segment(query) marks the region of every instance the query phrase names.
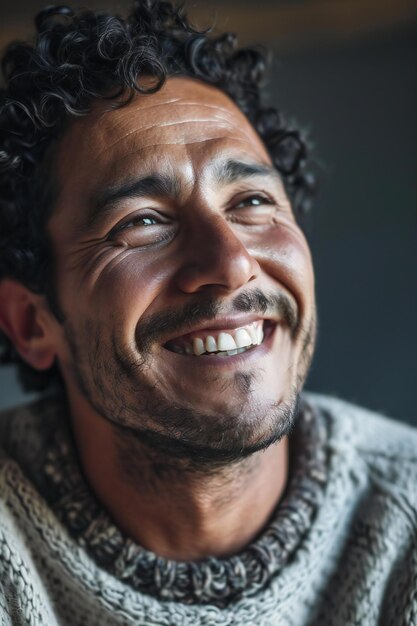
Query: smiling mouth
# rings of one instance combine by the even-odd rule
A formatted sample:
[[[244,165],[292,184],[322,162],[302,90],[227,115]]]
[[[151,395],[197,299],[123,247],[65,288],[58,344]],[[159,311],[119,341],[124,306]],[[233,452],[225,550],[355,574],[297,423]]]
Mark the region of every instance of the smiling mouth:
[[[234,356],[253,349],[262,344],[266,337],[270,335],[276,325],[272,320],[257,320],[249,324],[234,329],[220,330],[206,329],[201,331],[197,331],[181,337],[176,338],[167,342],[163,347],[177,354],[196,357],[205,356]]]

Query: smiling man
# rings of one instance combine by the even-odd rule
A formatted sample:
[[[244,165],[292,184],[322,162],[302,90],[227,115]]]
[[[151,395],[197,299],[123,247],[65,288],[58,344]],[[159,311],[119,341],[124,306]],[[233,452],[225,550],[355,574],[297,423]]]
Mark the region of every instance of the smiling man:
[[[311,180],[306,169],[307,148],[299,134],[262,102],[259,86],[265,62],[255,50],[238,50],[231,35],[216,39],[192,29],[183,14],[168,3],[155,0],[138,3],[128,18],[50,7],[38,15],[36,42],[9,46],[4,59],[5,82],[0,115],[0,320],[4,361],[17,362],[25,388],[46,392],[38,402],[4,413],[0,419],[0,612],[2,624],[93,625],[290,625],[411,624],[416,618],[416,435],[414,430],[339,400],[302,391],[314,351],[317,330],[313,269],[309,247],[297,221],[297,212],[308,203]]]

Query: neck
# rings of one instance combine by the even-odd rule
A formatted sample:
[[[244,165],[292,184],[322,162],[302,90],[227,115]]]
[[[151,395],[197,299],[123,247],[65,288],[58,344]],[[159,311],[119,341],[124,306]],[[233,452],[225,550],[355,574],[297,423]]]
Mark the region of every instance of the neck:
[[[286,437],[269,448],[234,463],[213,469],[195,469],[182,461],[168,460],[166,456],[146,446],[130,433],[115,426],[91,410],[81,401],[71,407],[73,428],[81,463],[90,486],[109,513],[118,527],[140,545],[162,557],[179,561],[201,559],[209,556],[226,557],[238,552],[254,540],[267,523],[284,492],[288,474],[288,441]]]

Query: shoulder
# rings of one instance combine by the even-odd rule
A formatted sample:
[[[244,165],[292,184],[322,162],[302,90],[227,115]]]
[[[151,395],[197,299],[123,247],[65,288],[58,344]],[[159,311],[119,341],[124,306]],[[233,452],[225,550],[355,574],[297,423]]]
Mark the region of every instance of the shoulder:
[[[57,422],[63,413],[63,401],[57,396],[45,396],[29,403],[1,411],[0,416],[0,465],[13,461],[19,465],[23,471],[30,469],[31,473],[35,471],[38,464],[56,430]]]
[[[332,606],[345,606],[346,597],[370,600],[364,604],[368,616],[374,614],[378,623],[382,615],[384,624],[415,623],[412,618],[417,616],[415,585],[417,570],[416,520],[417,516],[417,429],[379,413],[335,397],[309,392],[304,395],[306,401],[323,418],[327,433],[326,449],[328,464],[328,476],[323,504],[317,518],[321,537],[324,531],[339,541],[344,551],[337,553],[342,567],[334,569],[329,594],[332,599]],[[329,531],[329,519],[334,525]]]
[[[34,606],[39,608],[45,601],[40,594],[40,581],[33,560],[34,556],[44,553],[44,543],[43,528],[51,529],[53,522],[53,516],[38,488],[42,481],[44,457],[50,441],[55,434],[57,421],[62,413],[56,410],[61,406],[57,397],[44,397],[24,405],[11,408],[0,412],[0,624],[4,612],[10,611],[20,624],[27,623],[23,616],[33,613]],[[47,620],[41,623],[52,623]]]
[[[335,396],[331,396],[308,391],[310,392],[305,392],[305,397],[311,404],[320,408],[326,412],[333,426],[337,430],[349,431],[356,443],[365,452],[390,454],[411,455],[417,461],[417,428],[398,420],[347,401]]]
[[[374,478],[400,488],[404,488],[410,496],[416,498],[415,484],[417,480],[417,428],[391,418],[385,415],[354,404],[336,397],[306,391],[305,398],[310,404],[320,409],[327,419],[329,431],[329,449],[349,456],[360,466],[365,466],[367,470]]]

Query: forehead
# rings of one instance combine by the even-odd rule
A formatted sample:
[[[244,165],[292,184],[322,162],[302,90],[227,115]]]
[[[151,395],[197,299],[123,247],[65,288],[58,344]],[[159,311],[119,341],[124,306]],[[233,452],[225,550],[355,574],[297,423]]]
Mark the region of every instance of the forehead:
[[[81,188],[87,192],[103,179],[107,183],[129,174],[136,174],[140,170],[169,167],[186,172],[191,176],[191,169],[215,158],[219,151],[247,154],[265,163],[271,163],[266,149],[251,124],[230,98],[218,89],[194,79],[184,78],[170,78],[157,93],[150,95],[137,95],[129,105],[109,111],[109,101],[96,103],[91,113],[73,122],[60,143],[57,164],[59,185],[64,193],[67,189]]]

